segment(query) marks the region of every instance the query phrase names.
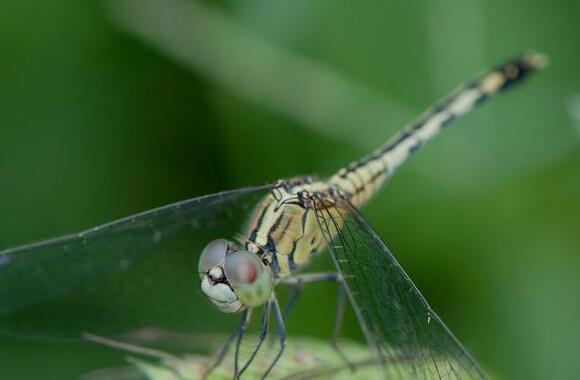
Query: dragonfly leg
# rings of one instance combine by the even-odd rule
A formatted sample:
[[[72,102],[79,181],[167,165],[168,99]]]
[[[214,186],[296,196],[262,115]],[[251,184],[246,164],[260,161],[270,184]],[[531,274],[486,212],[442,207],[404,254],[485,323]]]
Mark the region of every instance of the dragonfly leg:
[[[280,349],[272,362],[265,373],[262,376],[261,380],[264,380],[275,366],[278,361],[282,355],[285,349],[286,343],[286,331],[282,313],[277,300],[274,295],[271,302],[274,316],[274,319],[278,336],[280,345]]]
[[[337,273],[331,272],[323,272],[319,273],[315,273],[296,275],[287,278],[282,281],[282,283],[292,286],[293,290],[284,308],[283,316],[284,320],[287,320],[289,313],[301,294],[306,283],[319,282],[333,281],[337,281]]]
[[[333,272],[325,272],[321,273],[312,273],[293,276],[289,277],[282,282],[295,287],[295,291],[291,295],[286,307],[284,315],[286,317],[289,308],[293,305],[300,294],[305,283],[324,282],[330,281],[338,283],[339,289],[337,299],[337,307],[335,320],[335,324],[331,341],[331,345],[345,363],[347,365],[353,370],[356,369],[354,365],[346,356],[339,347],[338,340],[342,327],[346,302],[346,291],[343,277],[339,273]]]
[[[236,380],[238,376],[239,360],[239,356],[240,346],[246,329],[249,323],[252,309],[246,309],[242,318],[242,321],[238,330],[234,360],[234,375],[233,379]]]
[[[333,335],[331,340],[331,344],[333,348],[341,358],[349,367],[353,372],[356,368],[354,364],[353,364],[339,347],[338,342],[339,336],[342,329],[344,319],[344,315],[346,300],[346,292],[344,280],[341,276],[338,276],[337,281],[339,288],[337,298],[337,307]]]
[[[325,282],[329,281],[336,282],[341,281],[341,278],[339,274],[335,272],[321,272],[319,273],[311,273],[295,275],[284,278],[280,283],[296,286],[303,284],[317,282]]]
[[[259,335],[259,341],[256,347],[247,361],[237,375],[239,379],[246,369],[250,366],[261,347],[267,335],[268,331],[270,317],[271,311],[271,307],[272,301],[269,301],[264,304],[263,311],[262,320]]]
[[[229,337],[213,364],[204,372],[203,379],[206,379],[222,362],[229,350],[235,338],[239,336],[248,324],[249,320],[250,308],[243,311],[239,326]]]
[[[291,310],[294,305],[298,299],[302,292],[304,287],[304,282],[299,278],[298,278],[296,283],[292,285],[291,285],[293,289],[291,294],[288,299],[284,308],[283,315],[284,320],[287,320]]]

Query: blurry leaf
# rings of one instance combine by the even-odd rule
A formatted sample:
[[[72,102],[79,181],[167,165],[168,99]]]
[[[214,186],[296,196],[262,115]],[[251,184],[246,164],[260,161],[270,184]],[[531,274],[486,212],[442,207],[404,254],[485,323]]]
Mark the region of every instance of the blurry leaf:
[[[270,375],[271,379],[344,379],[355,380],[383,378],[381,369],[374,365],[368,350],[364,345],[352,342],[341,342],[340,347],[345,354],[358,368],[353,373],[348,366],[332,348],[329,342],[311,339],[298,338],[290,340],[284,354]],[[147,357],[145,360],[132,355],[127,359],[135,368],[135,372],[140,374],[149,380],[195,380],[202,379],[206,369],[215,360],[214,356],[198,356],[186,355],[182,357],[178,357],[141,347],[96,337],[100,343]],[[270,363],[277,349],[276,343],[268,348],[264,347],[254,363],[244,374],[244,379],[259,379]],[[210,380],[232,379],[233,370],[234,350],[232,349],[225,358],[223,364],[212,372],[206,379]],[[242,365],[253,349],[254,345],[242,344],[240,354],[240,362]],[[118,379],[127,377],[126,370],[119,371],[119,377],[110,374],[112,370],[107,370],[106,379]],[[105,378],[98,372],[84,376],[88,380],[96,380]],[[249,341],[254,341],[258,337],[247,337]]]
[[[216,9],[196,1],[172,0],[162,1],[123,0],[110,3],[114,18],[121,28],[137,36],[156,49],[168,55],[187,67],[201,73],[238,96],[279,112],[313,129],[361,146],[366,149],[376,146],[376,138],[383,138],[382,130],[377,130],[376,125],[403,125],[415,112],[395,100],[386,98],[317,61],[291,52],[252,35]],[[360,134],[352,133],[353,125],[364,129],[369,133]]]

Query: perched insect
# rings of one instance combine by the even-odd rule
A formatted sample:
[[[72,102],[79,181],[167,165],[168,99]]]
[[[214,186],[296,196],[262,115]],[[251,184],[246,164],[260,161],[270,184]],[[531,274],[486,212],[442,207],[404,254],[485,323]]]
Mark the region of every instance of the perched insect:
[[[290,306],[296,299],[303,284],[318,281],[334,281],[338,283],[339,297],[333,343],[339,353],[336,339],[340,329],[345,303],[349,300],[376,360],[384,369],[385,378],[436,379],[457,378],[482,379],[486,376],[474,360],[431,308],[387,248],[358,211],[382,186],[405,160],[457,118],[492,96],[496,95],[545,65],[545,57],[532,51],[483,74],[436,105],[373,153],[341,169],[327,180],[303,177],[225,192],[176,203],[124,219],[71,236],[7,250],[0,253],[0,329],[26,332],[33,330],[20,317],[22,312],[55,298],[74,298],[76,289],[85,289],[84,294],[98,294],[103,288],[98,285],[101,278],[119,272],[151,255],[174,251],[191,262],[194,254],[193,247],[212,234],[213,227],[224,220],[240,221],[244,214],[251,216],[239,240],[214,239],[201,250],[198,263],[202,291],[219,310],[226,313],[241,313],[241,323],[208,373],[219,364],[232,343],[236,342],[235,378],[239,378],[251,364],[265,340],[272,315],[279,340],[279,349],[262,376],[266,378],[284,351],[286,336],[283,313],[274,291],[279,283],[294,286],[295,292],[289,301]],[[263,310],[258,344],[244,365],[240,365],[237,353],[253,309],[259,307]],[[295,273],[324,249],[328,249],[337,271],[328,273]],[[114,289],[122,294],[123,287]]]

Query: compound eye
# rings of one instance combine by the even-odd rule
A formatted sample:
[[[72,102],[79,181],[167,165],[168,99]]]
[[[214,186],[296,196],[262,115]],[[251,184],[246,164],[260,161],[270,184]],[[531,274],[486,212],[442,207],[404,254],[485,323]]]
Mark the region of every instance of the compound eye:
[[[258,307],[268,300],[273,290],[273,281],[272,274],[260,260],[257,255],[247,251],[238,251],[226,255],[224,265],[225,276],[233,288],[240,302],[247,307]]]
[[[228,249],[228,242],[224,239],[216,239],[209,243],[204,249],[201,254],[198,265],[198,269],[201,276],[202,275],[210,271],[213,267],[219,266],[223,264],[225,259],[226,253]]]
[[[226,255],[224,268],[226,276],[232,285],[248,285],[253,284],[264,271],[264,266],[259,259],[257,255],[247,251],[240,251]]]

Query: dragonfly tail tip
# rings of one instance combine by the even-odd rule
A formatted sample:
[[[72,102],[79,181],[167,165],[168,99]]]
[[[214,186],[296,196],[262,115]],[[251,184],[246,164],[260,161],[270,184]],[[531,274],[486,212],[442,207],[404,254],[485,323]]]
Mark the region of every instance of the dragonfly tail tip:
[[[522,60],[532,69],[538,70],[546,68],[549,64],[549,59],[547,55],[531,50],[524,55]]]

